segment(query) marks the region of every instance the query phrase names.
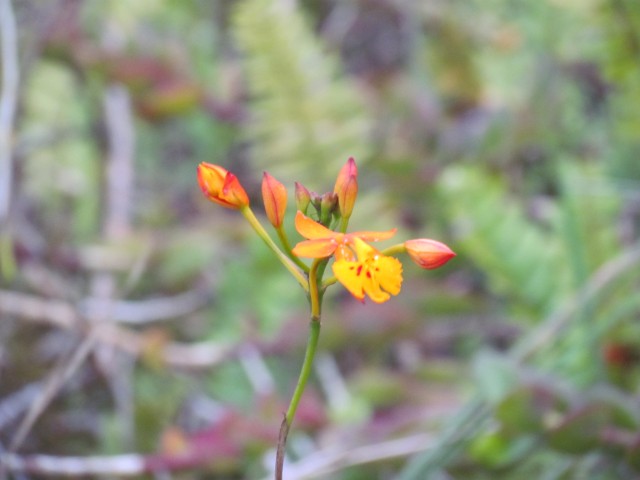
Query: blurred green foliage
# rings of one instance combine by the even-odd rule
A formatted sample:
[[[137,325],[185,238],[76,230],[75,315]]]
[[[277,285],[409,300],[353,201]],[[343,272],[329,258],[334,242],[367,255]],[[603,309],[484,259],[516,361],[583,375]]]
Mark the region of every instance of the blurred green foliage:
[[[251,105],[251,118],[248,131],[252,141],[253,159],[257,166],[267,168],[275,174],[291,176],[305,183],[310,179],[329,183],[346,158],[354,156],[364,163],[370,156],[368,143],[371,127],[364,108],[364,99],[358,95],[355,82],[340,75],[336,56],[326,53],[309,27],[302,11],[292,8],[285,2],[274,2],[267,0],[254,0],[240,3],[235,10],[233,28],[244,57],[242,61],[246,71]]]
[[[290,462],[301,462],[323,448],[342,451],[426,432],[434,442],[409,448],[398,458],[380,457],[333,470],[320,478],[481,479],[627,479],[639,476],[640,298],[640,134],[640,4],[633,0],[333,1],[68,1],[56,12],[34,0],[16,2],[24,73],[15,138],[16,175],[11,232],[12,259],[3,246],[3,271],[14,261],[17,273],[0,281],[1,288],[76,305],[91,297],[101,274],[112,275],[117,299],[139,302],[192,291],[207,293],[207,302],[170,320],[120,326],[136,337],[142,360],[128,371],[108,366],[96,352],[59,396],[66,399],[47,407],[29,437],[24,451],[80,455],[163,451],[165,431],[175,426],[186,436],[211,427],[219,450],[234,452],[220,464],[201,468],[215,478],[258,478],[270,462],[268,432],[276,432],[302,356],[307,324],[304,295],[237,215],[201,199],[195,180],[195,165],[204,160],[236,172],[260,214],[259,182],[264,168],[288,186],[292,204],[294,179],[319,192],[331,189],[338,169],[350,155],[359,161],[361,194],[351,224],[356,229],[399,229],[399,236],[437,238],[451,244],[459,256],[445,268],[425,274],[406,261],[404,291],[385,306],[361,306],[336,286],[327,294],[321,350],[331,361],[320,363],[300,416],[300,434],[292,433]],[[134,118],[135,145],[129,225],[121,239],[107,235],[109,133],[104,116],[105,89],[115,84],[127,89]],[[35,329],[14,312],[1,312],[8,381],[0,390],[2,398],[51,373],[53,360],[65,359],[77,335],[51,327]],[[163,362],[162,349],[172,342],[230,348],[231,353],[204,369],[182,369]],[[18,418],[1,422],[0,443],[10,443]],[[80,419],[60,435],[54,428],[70,418]],[[299,239],[290,226],[294,211],[290,204],[287,219],[292,240]]]

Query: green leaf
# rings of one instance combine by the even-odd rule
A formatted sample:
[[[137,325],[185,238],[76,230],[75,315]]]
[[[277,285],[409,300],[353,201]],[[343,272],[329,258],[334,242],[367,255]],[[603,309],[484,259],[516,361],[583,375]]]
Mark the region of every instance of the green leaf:
[[[600,405],[592,404],[576,410],[569,415],[565,417],[547,431],[546,438],[550,447],[562,452],[572,454],[584,454],[597,447],[600,443],[600,434],[611,418],[611,413],[610,409],[604,408]]]
[[[491,404],[495,404],[503,399],[512,386],[517,382],[518,376],[515,365],[512,360],[495,352],[487,351],[481,351],[474,360],[473,365],[473,372],[478,386],[478,390],[481,396]]]
[[[545,419],[558,416],[567,409],[567,402],[553,389],[547,385],[537,384],[535,385],[524,385],[510,392],[496,407],[496,417],[506,431],[517,433],[539,433],[543,431]]]
[[[461,258],[468,255],[482,270],[494,292],[513,298],[534,318],[552,310],[569,292],[568,271],[559,240],[526,218],[521,207],[509,196],[505,182],[475,166],[450,168],[444,175],[440,187],[440,192],[459,237],[457,246],[462,250]]]
[[[299,9],[286,7],[286,2],[274,2],[270,0],[244,0],[236,9],[233,23],[235,36],[244,54],[243,59],[251,95],[250,109],[253,115],[249,127],[249,137],[253,142],[255,163],[277,175],[283,173],[304,182],[310,179],[328,181],[333,179],[340,166],[352,155],[363,162],[369,154],[369,136],[371,125],[358,92],[353,84],[341,77],[337,59],[329,54],[311,30]]]

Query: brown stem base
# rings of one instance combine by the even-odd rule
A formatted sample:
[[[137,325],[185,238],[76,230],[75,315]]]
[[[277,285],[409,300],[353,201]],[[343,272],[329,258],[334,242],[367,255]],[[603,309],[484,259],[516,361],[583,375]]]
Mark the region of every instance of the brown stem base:
[[[284,416],[280,429],[279,433],[277,449],[275,471],[275,480],[282,480],[283,476],[283,469],[285,453],[287,439],[290,427],[288,422],[286,416]]]

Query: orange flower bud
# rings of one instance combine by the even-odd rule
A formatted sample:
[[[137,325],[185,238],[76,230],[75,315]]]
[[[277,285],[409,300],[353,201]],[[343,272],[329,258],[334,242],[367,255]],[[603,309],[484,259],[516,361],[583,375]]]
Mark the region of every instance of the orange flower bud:
[[[267,217],[274,227],[278,228],[282,225],[287,203],[287,192],[285,186],[268,173],[264,171],[262,185],[262,192],[263,200]]]
[[[227,208],[238,209],[249,205],[249,199],[246,192],[234,174],[219,166],[204,162],[198,164],[197,176],[200,187],[206,197],[210,200]]]
[[[334,187],[334,191],[337,195],[340,214],[344,218],[350,218],[356,199],[358,190],[357,177],[357,167],[354,158],[350,157],[339,173],[337,180]]]
[[[448,246],[441,242],[430,239],[415,239],[406,241],[404,245],[411,259],[419,266],[426,269],[435,269],[445,264],[456,255]]]

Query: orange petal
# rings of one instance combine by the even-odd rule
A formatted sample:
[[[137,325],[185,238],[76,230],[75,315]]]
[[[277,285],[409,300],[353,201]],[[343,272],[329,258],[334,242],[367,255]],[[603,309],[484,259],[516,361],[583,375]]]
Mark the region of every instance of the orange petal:
[[[249,205],[249,199],[246,192],[235,175],[231,172],[227,172],[221,194],[220,195],[220,200],[228,203],[229,208],[239,208]]]
[[[302,212],[298,211],[295,218],[295,226],[297,231],[304,237],[308,239],[336,238],[341,235],[325,227],[319,223],[304,215]]]
[[[347,246],[344,242],[339,242],[337,248],[334,253],[336,261],[339,260],[355,261],[356,257],[352,249]]]
[[[365,241],[366,242],[371,242],[380,241],[388,239],[392,237],[396,234],[397,230],[396,228],[386,231],[367,231],[355,232],[347,235],[351,239],[355,237]]]
[[[339,244],[335,239],[329,238],[324,238],[322,239],[306,240],[298,243],[292,250],[293,254],[299,257],[312,258],[324,258],[333,254]]]
[[[225,177],[228,172],[224,168],[205,162],[201,162],[197,168],[197,177],[199,185],[202,191],[208,198],[217,197],[222,189]]]

